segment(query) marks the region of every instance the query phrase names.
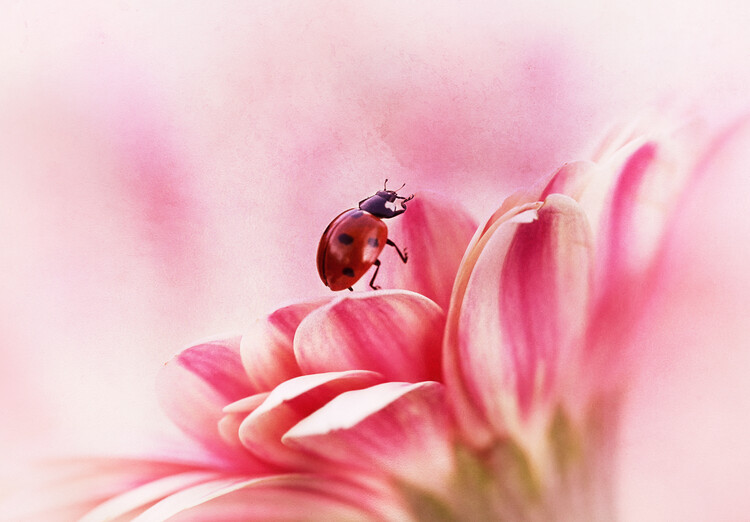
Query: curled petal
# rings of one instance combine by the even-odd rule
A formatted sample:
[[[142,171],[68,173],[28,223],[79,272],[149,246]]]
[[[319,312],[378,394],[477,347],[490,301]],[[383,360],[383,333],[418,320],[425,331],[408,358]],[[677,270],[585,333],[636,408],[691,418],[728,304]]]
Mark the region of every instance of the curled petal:
[[[443,386],[435,381],[412,384],[390,382],[342,394],[292,428],[283,438],[284,443],[346,467],[348,474],[355,470],[377,476],[386,474],[425,488],[441,490],[448,487],[447,480],[453,470],[451,435],[444,405]]]
[[[553,183],[555,178],[558,177],[559,171],[539,179],[532,184],[520,188],[504,199],[500,206],[493,214],[482,229],[482,235],[488,231],[491,225],[498,221],[503,221],[506,217],[511,216],[516,213],[519,208],[525,207],[530,204],[540,203],[543,198],[542,195],[549,186]],[[561,170],[565,170],[564,166]]]
[[[242,446],[239,436],[239,428],[241,424],[248,415],[264,402],[270,392],[264,392],[247,397],[234,402],[223,408],[223,416],[218,424],[218,429],[222,438],[227,444],[238,447]]]
[[[347,372],[334,372],[302,376],[286,381],[273,390],[262,404],[246,417],[239,427],[239,437],[243,445],[255,455],[270,463],[299,469],[308,463],[306,455],[289,449],[281,443],[281,438],[292,426],[324,405],[332,399],[343,392],[366,387],[382,382],[382,377],[374,372],[362,371],[351,371]]]
[[[423,296],[411,292],[394,290],[369,293],[361,293],[340,297],[312,313],[302,321],[295,336],[294,347],[300,366],[305,373],[318,373],[327,371],[370,370],[382,374],[387,380],[415,382],[427,380],[440,380],[440,349],[444,324],[444,313],[434,302]]]
[[[477,225],[474,219],[454,200],[433,192],[426,191],[417,193],[414,199],[408,203],[408,211],[392,223],[389,222],[389,236],[399,247],[408,248],[408,261],[405,265],[394,255],[386,250],[381,256],[390,256],[388,268],[381,271],[378,280],[386,288],[401,288],[419,293],[433,300],[446,311],[448,306],[453,283],[458,267]]]
[[[577,368],[577,350],[585,327],[592,273],[592,252],[591,233],[583,211],[575,201],[565,196],[553,194],[548,197],[532,222],[507,222],[495,231],[479,257],[468,284],[460,313],[458,328],[458,350],[465,384],[471,396],[480,404],[486,419],[499,434],[531,421],[532,405],[539,406],[550,400],[563,379],[576,377],[562,374],[563,368]]]
[[[293,304],[276,310],[263,320],[258,321],[243,335],[240,349],[243,363],[247,372],[249,381],[256,391],[269,391],[282,382],[302,374],[295,358],[293,347],[293,340],[295,332],[300,322],[311,312],[330,300],[324,299],[317,301]]]
[[[223,409],[223,413],[249,413],[251,412],[263,403],[269,394],[269,392],[263,392],[239,400],[227,405]]]
[[[254,391],[247,378],[240,359],[239,347],[240,337],[206,342],[189,348],[179,353],[162,368],[158,377],[157,390],[161,405],[166,413],[175,424],[186,433],[217,454],[226,456],[227,448],[222,442],[218,432],[217,424],[223,415],[222,410],[224,406],[246,396],[251,395]]]

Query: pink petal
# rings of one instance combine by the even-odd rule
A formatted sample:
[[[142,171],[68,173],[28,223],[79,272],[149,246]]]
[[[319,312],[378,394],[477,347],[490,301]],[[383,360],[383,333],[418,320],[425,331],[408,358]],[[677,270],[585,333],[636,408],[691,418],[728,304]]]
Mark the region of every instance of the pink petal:
[[[298,325],[309,313],[329,301],[331,299],[323,299],[316,301],[299,303],[281,308],[270,314],[266,319],[256,322],[250,330],[243,335],[241,343],[242,361],[247,371],[249,381],[255,390],[262,391],[269,391],[282,382],[302,374],[295,358],[293,347],[293,338]]]
[[[191,487],[183,489],[163,499],[132,520],[139,522],[163,521],[185,510],[246,486],[256,480],[243,477],[226,476],[207,481]]]
[[[549,194],[564,194],[576,200],[580,199],[595,173],[597,168],[595,164],[585,161],[578,161],[563,165],[555,174],[544,189],[539,199],[544,200]]]
[[[300,325],[294,340],[294,347],[300,366],[305,373],[318,373],[327,371],[370,370],[382,374],[387,380],[415,382],[426,380],[440,380],[440,349],[444,324],[444,314],[440,307],[426,297],[411,292],[391,290],[387,291],[348,294],[338,298],[310,314]]]
[[[263,403],[268,396],[270,392],[263,392],[241,399],[229,404],[223,408],[223,413],[249,413],[251,412]]]
[[[266,400],[270,392],[263,392],[265,393],[256,394],[234,402],[223,408],[224,415],[218,423],[217,427],[221,437],[229,445],[240,448],[242,444],[239,438],[239,428],[246,417]]]
[[[635,221],[636,217],[639,193],[647,179],[647,175],[657,175],[662,178],[666,173],[661,169],[655,168],[659,146],[653,142],[647,142],[636,150],[628,159],[620,173],[610,207],[609,218],[606,224],[608,233],[602,235],[606,242],[604,246],[604,262],[608,264],[608,268],[618,271],[626,270],[625,265],[629,264],[640,265],[640,247],[637,235],[653,229],[652,223],[646,223],[641,227]],[[649,203],[656,203],[651,199],[657,194],[645,194]]]
[[[149,482],[141,486],[131,489],[100,504],[80,518],[79,522],[96,522],[104,520],[113,520],[126,517],[130,519],[157,502],[170,495],[197,484],[208,482],[217,478],[217,472],[201,471],[192,471],[173,475]]]
[[[531,186],[522,188],[505,198],[500,206],[486,221],[480,228],[472,239],[468,250],[474,250],[478,245],[478,240],[488,232],[492,227],[496,227],[503,222],[524,211],[538,208],[541,204],[541,194],[554,178],[554,174],[547,179],[541,179]]]
[[[567,366],[578,367],[573,349],[581,343],[581,337],[586,324],[593,271],[593,245],[588,222],[579,205],[567,197],[553,194],[548,197],[538,212],[538,221],[519,226],[505,259],[501,282],[502,322],[515,364],[518,397],[522,410],[530,409],[535,394],[541,389],[542,397],[550,393],[560,372]]]
[[[507,198],[500,207],[476,232],[460,266],[456,279],[446,322],[443,351],[444,359],[443,368],[444,378],[449,391],[448,395],[454,416],[461,427],[465,441],[473,445],[480,446],[486,445],[494,437],[475,398],[471,395],[464,377],[463,363],[459,346],[459,318],[470,279],[477,262],[489,241],[499,229],[505,230],[510,226],[512,233],[519,222],[536,217],[536,210],[543,204],[539,202],[523,203],[516,207],[508,207],[514,202],[526,198],[521,194]]]
[[[588,182],[583,186],[583,190],[574,197],[584,209],[590,223],[595,236],[606,235],[607,231],[602,222],[606,220],[607,214],[611,207],[613,195],[620,174],[627,163],[640,148],[649,143],[656,144],[659,140],[647,135],[631,136],[630,142],[618,143],[618,148],[610,151],[605,157],[599,159],[593,170],[592,175],[588,175]]]
[[[58,461],[34,467],[26,473],[16,477],[12,488],[3,490],[0,519],[18,522],[24,521],[35,522],[41,520],[50,522],[76,520],[109,499],[172,475],[179,475],[196,471],[196,465],[145,459],[117,458],[89,458]]]
[[[459,352],[465,384],[470,394],[480,405],[489,422],[499,434],[532,420],[530,415],[545,412],[537,408],[551,398],[563,378],[574,378],[578,362],[575,348],[580,344],[586,317],[592,272],[592,254],[591,233],[583,211],[575,201],[565,196],[552,194],[548,197],[532,222],[506,222],[495,231],[479,257],[468,284],[460,313],[458,329]]]
[[[271,392],[265,401],[242,421],[239,430],[239,436],[243,445],[259,458],[274,464],[298,469],[308,464],[309,460],[306,455],[288,448],[281,443],[281,438],[292,426],[324,405],[332,399],[343,392],[366,387],[382,382],[382,376],[370,371],[350,371],[348,372],[334,372],[301,376],[282,383]]]
[[[612,240],[619,243],[622,238],[621,225],[629,221],[625,226],[633,236],[626,242],[633,241],[629,247],[630,255],[649,256],[648,252],[659,242],[659,230],[667,216],[673,211],[676,200],[693,168],[692,164],[705,136],[705,127],[692,121],[676,126],[672,123],[650,119],[624,130],[620,139],[614,141],[606,154],[598,157],[597,169],[581,196],[575,198],[585,210],[597,240],[597,247],[603,257],[622,254],[609,252]]]
[[[407,204],[408,209],[402,216],[394,220],[388,221],[388,237],[403,250],[408,249],[408,261],[405,265],[388,247],[381,256],[383,263],[377,281],[385,288],[401,288],[419,293],[433,300],[445,310],[447,309],[456,272],[468,244],[477,227],[476,222],[460,204],[455,200],[434,192],[426,191],[416,193],[414,199]]]
[[[248,464],[248,456],[243,452],[238,453],[224,443],[218,430],[218,423],[223,416],[222,409],[228,404],[253,394],[254,390],[248,381],[240,358],[239,347],[240,338],[236,337],[231,339],[211,341],[184,350],[167,363],[160,372],[157,383],[160,402],[165,412],[178,427],[216,454],[232,458],[234,462]]]
[[[163,520],[168,516],[170,521],[209,521],[236,522],[281,520],[323,520],[330,521],[379,520],[403,520],[405,515],[390,498],[374,495],[371,491],[323,476],[313,475],[290,474],[265,477],[236,482],[230,479],[223,482],[218,482],[211,488],[197,488],[185,491],[166,500],[162,506],[157,505],[150,516],[136,519],[140,522]]]
[[[635,118],[628,118],[626,122],[614,126],[597,146],[592,156],[593,161],[599,162],[605,161],[616,153],[617,151],[642,138],[643,134],[650,129],[654,129],[656,123],[654,114],[640,116]]]
[[[750,498],[747,493],[747,472],[750,468],[750,424],[747,417],[750,410],[750,329],[747,324],[750,301],[750,222],[748,218],[750,149],[750,120],[745,116],[721,131],[699,158],[695,177],[680,200],[657,259],[657,268],[649,288],[652,295],[634,338],[632,355],[638,364],[638,379],[633,381],[623,415],[623,445],[619,492],[626,520],[745,520],[750,509]]]
[[[651,293],[649,283],[664,233],[691,171],[689,162],[695,154],[679,153],[677,140],[660,142],[646,141],[626,157],[616,181],[611,198],[599,225],[597,290],[596,304],[588,337],[588,356],[602,386],[610,386],[620,381],[617,375],[626,370],[625,354],[619,354],[632,331],[632,327]]]
[[[389,382],[364,389],[343,393],[293,427],[282,439],[284,443],[338,464],[347,474],[357,471],[376,476],[384,474],[394,476],[424,488],[443,490],[448,487],[447,480],[453,470],[452,435],[449,425],[442,385],[433,381],[413,384]]]

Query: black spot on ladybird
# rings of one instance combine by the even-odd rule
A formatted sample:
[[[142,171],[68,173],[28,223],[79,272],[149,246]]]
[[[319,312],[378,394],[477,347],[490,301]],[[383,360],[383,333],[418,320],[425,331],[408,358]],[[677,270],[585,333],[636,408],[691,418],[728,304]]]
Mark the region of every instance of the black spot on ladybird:
[[[376,248],[379,246],[379,242],[377,238],[375,237],[370,237],[372,238],[368,238],[368,245],[372,247]]]
[[[363,217],[364,212],[360,210],[359,210],[350,214],[350,217],[355,218],[360,218],[362,215]]]
[[[349,277],[354,277],[354,271],[353,269],[349,267],[345,267],[342,271],[343,275],[345,275]]]
[[[351,235],[345,233],[341,233],[337,238],[339,242],[345,245],[349,245],[353,243],[354,239]]]

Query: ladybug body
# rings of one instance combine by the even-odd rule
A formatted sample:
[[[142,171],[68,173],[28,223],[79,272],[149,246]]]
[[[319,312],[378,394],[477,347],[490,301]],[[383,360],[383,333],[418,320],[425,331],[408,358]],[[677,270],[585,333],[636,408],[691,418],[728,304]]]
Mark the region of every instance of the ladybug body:
[[[346,210],[333,220],[322,235],[317,252],[317,265],[319,274],[324,284],[334,291],[349,289],[375,264],[376,268],[369,286],[374,289],[379,288],[373,284],[381,263],[378,257],[386,245],[393,246],[405,264],[408,258],[406,252],[402,253],[388,237],[388,231],[383,219],[390,218],[405,212],[406,208],[405,203],[414,197],[398,196],[396,191],[383,190],[361,201],[358,208]]]
[[[334,219],[322,237],[318,251],[318,270],[322,280],[333,291],[343,290],[350,287],[365,274],[370,267],[375,263],[386,244],[387,238],[387,227],[382,220],[365,211],[358,209],[351,209],[344,212]]]

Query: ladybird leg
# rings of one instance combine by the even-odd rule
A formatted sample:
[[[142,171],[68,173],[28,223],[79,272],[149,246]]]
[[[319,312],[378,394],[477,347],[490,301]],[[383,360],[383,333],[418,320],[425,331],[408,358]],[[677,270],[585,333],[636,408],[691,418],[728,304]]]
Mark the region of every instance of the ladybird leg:
[[[374,282],[379,270],[381,264],[379,260],[380,259],[376,259],[374,263],[375,268],[375,272],[374,272],[369,284],[369,285],[372,289],[377,290],[381,288],[380,286],[374,285]]]
[[[354,291],[353,287],[348,287],[348,290],[353,292]]]
[[[406,263],[408,259],[408,253],[406,248],[404,248],[403,254],[401,251],[389,238],[386,242],[386,244],[391,246],[395,248],[396,251],[401,259],[403,263]]]

